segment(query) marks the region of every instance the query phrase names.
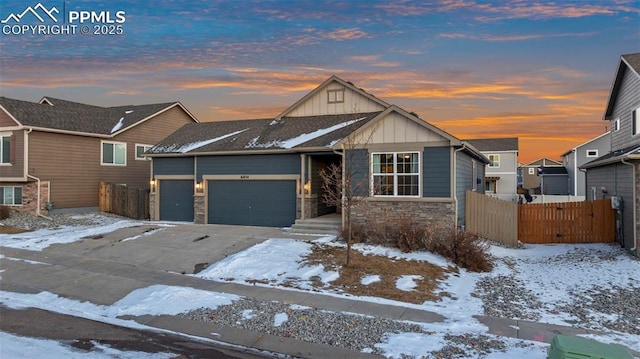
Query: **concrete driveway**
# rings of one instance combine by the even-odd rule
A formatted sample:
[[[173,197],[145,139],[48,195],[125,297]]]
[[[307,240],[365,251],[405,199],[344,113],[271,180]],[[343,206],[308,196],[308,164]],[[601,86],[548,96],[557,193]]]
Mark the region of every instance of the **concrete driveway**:
[[[99,259],[131,266],[142,267],[151,270],[189,274],[197,273],[210,264],[273,237],[282,237],[285,233],[279,228],[215,225],[202,225],[178,224],[170,227],[163,225],[150,224],[120,229],[116,231],[87,238],[82,241],[69,244],[51,246],[46,251],[54,252],[60,250],[66,254]],[[287,233],[288,238],[292,236]]]

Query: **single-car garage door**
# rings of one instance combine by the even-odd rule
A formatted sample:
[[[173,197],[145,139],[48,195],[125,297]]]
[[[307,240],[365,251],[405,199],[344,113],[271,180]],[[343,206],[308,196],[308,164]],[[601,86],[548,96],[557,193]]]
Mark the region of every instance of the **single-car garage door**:
[[[159,180],[159,208],[160,212],[159,216],[160,220],[175,221],[183,221],[194,222],[193,180]]]
[[[208,224],[222,224],[277,227],[289,227],[295,222],[296,214],[296,181],[288,180],[250,180],[246,181],[236,180],[209,180],[208,185]]]

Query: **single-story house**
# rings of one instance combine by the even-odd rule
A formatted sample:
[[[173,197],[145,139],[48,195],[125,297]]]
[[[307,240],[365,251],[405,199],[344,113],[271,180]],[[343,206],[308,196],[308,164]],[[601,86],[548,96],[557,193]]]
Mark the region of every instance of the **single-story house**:
[[[612,198],[612,205],[618,210],[618,223],[620,230],[618,234],[618,241],[637,256],[640,256],[640,250],[638,246],[638,240],[640,229],[640,53],[621,55],[617,65],[603,119],[610,123],[611,152],[581,166],[586,170],[587,200],[607,198]]]
[[[464,224],[465,190],[483,191],[484,169],[489,160],[471,145],[421,119],[418,115],[386,102],[342,79],[333,76],[274,118],[212,122],[186,125],[156,144],[148,153],[152,160],[152,176],[151,211],[153,219],[187,221],[198,223],[273,226],[290,226],[298,219],[307,219],[335,212],[340,209],[324,204],[320,171],[333,164],[340,164],[352,174],[350,180],[362,199],[352,213],[353,221],[365,223],[395,221],[406,218],[420,225],[432,225],[444,230],[451,230]],[[343,175],[343,187],[347,180]]]
[[[98,207],[99,181],[118,183],[136,187],[149,187],[150,162],[143,154],[153,145],[185,124],[199,122],[180,102],[109,107],[94,106],[48,97],[43,97],[39,103],[0,97],[0,205],[10,206],[15,210],[44,215],[51,208],[60,209]]]

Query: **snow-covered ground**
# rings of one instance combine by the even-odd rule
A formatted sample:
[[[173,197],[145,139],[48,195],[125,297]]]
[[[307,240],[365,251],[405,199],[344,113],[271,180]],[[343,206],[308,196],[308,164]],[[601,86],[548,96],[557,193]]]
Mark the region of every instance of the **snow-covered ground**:
[[[526,302],[511,305],[521,310],[522,319],[533,318],[537,321],[570,326],[578,321],[575,315],[565,309],[576,295],[582,293],[584,301],[594,288],[600,291],[613,291],[622,288],[636,291],[639,286],[640,262],[628,256],[616,246],[597,244],[580,245],[528,245],[520,249],[511,249],[495,246],[490,248],[497,267],[490,273],[471,273],[461,269],[456,275],[451,274],[439,283],[439,291],[448,293],[442,301],[419,304],[402,303],[381,298],[348,296],[353,299],[410,307],[436,312],[446,318],[445,322],[423,324],[426,333],[403,333],[391,335],[377,345],[388,357],[399,358],[403,355],[421,357],[447,344],[443,333],[458,334],[487,335],[487,328],[472,316],[485,313],[482,295],[473,292],[479,284],[507,278],[516,282],[519,290],[538,301],[540,305],[528,307]],[[185,287],[170,287],[157,285],[136,290],[112,305],[105,306],[65,299],[51,293],[25,294],[0,291],[0,304],[14,308],[38,308],[134,328],[145,328],[135,322],[117,318],[123,315],[165,314],[174,315],[202,307],[214,308],[241,299],[235,295],[211,292]],[[297,290],[311,290],[319,277],[324,284],[337,279],[339,274],[320,265],[301,264],[302,260],[311,250],[311,243],[285,238],[273,238],[211,265],[196,275],[202,278],[274,286],[289,290],[292,281],[296,283]],[[139,224],[139,222],[106,220],[99,225],[76,228],[49,229],[16,235],[0,235],[0,245],[40,251],[53,243],[69,243],[91,235]],[[546,358],[547,344],[532,342],[523,347],[521,339],[499,338],[507,345],[506,352],[492,352],[485,358]],[[429,262],[441,266],[452,265],[444,259],[430,253],[404,253],[394,249],[356,244],[353,249],[367,255],[379,255],[394,258]],[[597,341],[620,343],[640,352],[640,336],[621,331],[602,329],[611,334],[589,336]],[[15,352],[22,341],[31,348],[58,349],[55,343],[15,338],[4,333],[0,338],[2,354]],[[615,314],[595,311],[588,306],[584,309],[597,325],[599,320],[616,321]],[[396,281],[397,287],[403,290],[412,290],[416,276],[412,273]],[[315,240],[315,244],[339,246],[332,236]],[[364,286],[381,280],[375,274],[361,278]],[[284,313],[273,322],[274,327],[282,324],[287,318]],[[110,354],[107,348],[91,357],[100,358]],[[327,290],[326,294],[336,296],[345,295]],[[126,352],[116,357],[128,357]]]

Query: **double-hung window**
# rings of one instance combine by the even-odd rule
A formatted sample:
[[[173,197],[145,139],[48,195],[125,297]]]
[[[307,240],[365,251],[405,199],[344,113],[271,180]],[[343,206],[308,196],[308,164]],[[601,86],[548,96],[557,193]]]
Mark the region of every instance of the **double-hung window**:
[[[152,146],[149,145],[137,144],[135,146],[136,151],[135,158],[137,160],[145,160],[149,159],[145,157],[144,154],[145,152],[149,150]]]
[[[18,205],[22,205],[22,187],[5,186],[7,187],[0,187],[0,204],[5,205],[14,206]]]
[[[372,153],[372,171],[373,195],[376,196],[416,197],[420,195],[420,163],[419,152],[392,152],[388,153]]]
[[[500,166],[500,155],[498,154],[490,154],[488,157],[490,162],[489,165],[490,168],[499,168]]]
[[[118,142],[112,142],[102,141],[101,146],[101,165],[115,165],[126,166],[126,143]]]
[[[0,164],[10,164],[11,162],[11,135],[9,134],[0,134]]]

